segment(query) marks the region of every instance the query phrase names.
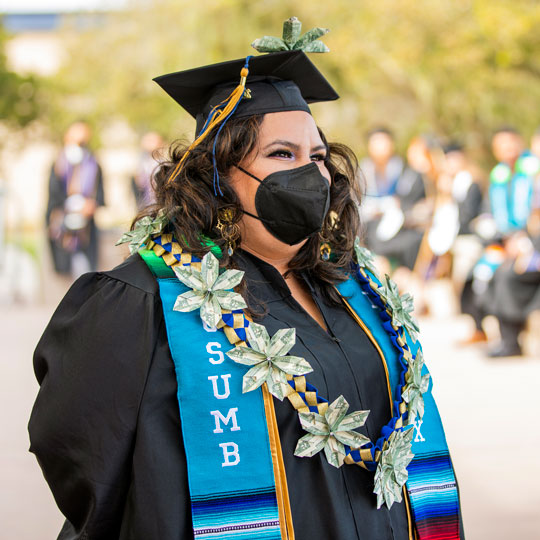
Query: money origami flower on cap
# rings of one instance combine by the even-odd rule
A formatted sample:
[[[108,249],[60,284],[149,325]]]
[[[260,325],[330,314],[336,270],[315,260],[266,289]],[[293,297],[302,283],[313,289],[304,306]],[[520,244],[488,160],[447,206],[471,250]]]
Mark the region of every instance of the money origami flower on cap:
[[[375,475],[375,484],[374,491],[377,495],[377,509],[385,503],[390,509],[394,502],[401,502],[402,498],[402,488],[408,478],[407,467],[415,455],[411,452],[412,439],[414,428],[410,428],[405,431],[394,431],[390,436],[388,440],[388,445],[381,455]]]
[[[274,52],[290,50],[300,50],[311,53],[324,53],[329,52],[329,48],[318,39],[330,31],[328,29],[317,27],[313,28],[301,36],[302,23],[295,17],[291,17],[284,22],[282,38],[271,36],[264,36],[255,40],[251,45],[259,52]]]
[[[201,264],[201,272],[197,271],[194,267],[174,266],[174,271],[179,280],[191,289],[177,297],[173,310],[183,312],[188,312],[200,309],[200,317],[209,327],[213,328],[217,326],[221,319],[222,309],[236,310],[248,307],[241,295],[231,290],[242,281],[245,272],[237,270],[227,270],[219,275],[219,263],[216,257],[210,252],[203,257]]]
[[[339,396],[328,408],[324,415],[312,412],[308,413],[299,413],[301,425],[308,433],[299,440],[295,450],[295,455],[299,457],[312,457],[323,449],[329,463],[338,468],[343,465],[346,454],[344,445],[356,449],[370,442],[366,436],[352,430],[364,425],[370,411],[357,411],[347,415],[349,404],[343,396]]]
[[[313,371],[309,363],[303,358],[287,354],[294,345],[296,340],[294,328],[279,329],[271,339],[268,332],[264,326],[252,322],[245,328],[250,347],[238,346],[226,353],[234,361],[241,364],[252,366],[243,377],[243,392],[249,392],[259,387],[266,381],[268,389],[276,398],[283,400],[288,386],[286,374],[296,376],[303,375]]]

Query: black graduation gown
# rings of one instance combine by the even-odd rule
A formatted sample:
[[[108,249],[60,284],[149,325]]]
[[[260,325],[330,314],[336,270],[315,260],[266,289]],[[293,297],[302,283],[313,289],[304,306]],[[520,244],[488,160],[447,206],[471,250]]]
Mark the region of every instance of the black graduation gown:
[[[502,324],[514,324],[520,328],[524,326],[528,316],[534,311],[540,310],[540,270],[530,269],[524,272],[516,272],[514,266],[515,262],[512,260],[505,263],[499,267],[495,273],[490,291],[492,296],[490,304],[491,308],[490,313],[496,316]],[[540,235],[530,238],[536,251],[540,253]]]
[[[110,272],[86,274],[76,281],[54,314],[37,347],[34,359],[36,375],[41,386],[29,424],[31,445],[59,507],[67,519],[59,539],[105,539],[176,540],[193,538],[185,457],[176,394],[176,379],[167,341],[157,282],[137,254]],[[239,255],[239,266],[245,269],[250,296],[265,301],[267,312],[262,321],[272,335],[277,329],[290,326],[297,328],[297,342],[291,353],[305,357],[315,370],[307,377],[330,402],[342,394],[350,404],[350,410],[371,409],[365,427],[360,430],[374,441],[391,416],[383,364],[368,337],[341,306],[328,306],[317,287],[311,289],[329,328],[328,334],[294,301],[284,280],[274,268],[247,254]],[[335,539],[402,540],[409,538],[405,503],[377,510],[372,474],[356,466],[345,465],[338,470],[327,463],[323,452],[312,458],[298,458],[293,455],[297,440],[304,434],[291,403],[275,401],[297,540]]]
[[[63,181],[56,173],[54,164],[50,171],[48,186],[48,199],[45,219],[47,227],[49,227],[52,212],[57,209],[63,210],[67,197],[65,185]],[[93,217],[91,217],[84,231],[85,241],[78,249],[87,256],[91,269],[97,269],[98,265],[99,237],[99,232]],[[54,267],[56,272],[62,274],[69,274],[71,271],[71,262],[73,253],[62,246],[61,239],[53,239],[49,238],[49,243]],[[95,183],[95,200],[98,207],[105,205],[105,201],[102,170],[98,163]]]

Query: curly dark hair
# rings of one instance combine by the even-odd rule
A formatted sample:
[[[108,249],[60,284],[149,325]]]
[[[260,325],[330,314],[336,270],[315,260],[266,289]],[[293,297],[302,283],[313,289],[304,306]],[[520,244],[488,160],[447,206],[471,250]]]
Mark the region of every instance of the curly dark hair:
[[[132,224],[146,215],[155,216],[162,208],[170,220],[170,225],[177,241],[184,249],[201,258],[209,251],[208,243],[203,240],[202,236],[209,238],[222,250],[221,266],[235,267],[234,254],[230,257],[227,252],[226,243],[216,227],[220,210],[232,209],[233,223],[238,223],[242,217],[242,209],[236,193],[230,184],[229,171],[244,160],[257,146],[259,131],[264,115],[257,115],[245,118],[231,119],[222,127],[216,146],[215,156],[223,195],[214,196],[214,171],[212,155],[215,133],[212,133],[190,152],[173,182],[168,180],[189,146],[183,142],[175,142],[170,146],[168,158],[155,170],[152,181],[156,197],[156,203],[142,210]],[[289,272],[299,276],[304,271],[321,287],[328,299],[334,302],[340,301],[333,285],[346,279],[346,272],[351,266],[354,240],[360,229],[358,209],[361,193],[357,175],[358,165],[355,155],[346,145],[328,142],[319,128],[320,135],[328,150],[325,164],[332,178],[330,193],[331,202],[321,233],[310,238],[289,263]],[[320,254],[321,237],[331,245],[332,257],[327,261],[322,260]]]

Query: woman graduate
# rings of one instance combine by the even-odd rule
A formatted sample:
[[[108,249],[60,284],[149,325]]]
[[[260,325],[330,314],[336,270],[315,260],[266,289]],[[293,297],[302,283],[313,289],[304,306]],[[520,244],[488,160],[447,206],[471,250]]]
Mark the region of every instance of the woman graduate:
[[[35,370],[41,387],[30,422],[31,445],[66,521],[59,538],[172,540],[185,539],[363,539],[462,538],[456,482],[420,348],[409,295],[400,296],[391,280],[379,278],[369,253],[354,238],[359,226],[355,200],[355,160],[344,146],[327,143],[311,115],[308,102],[337,100],[337,94],[303,52],[326,49],[318,39],[326,30],[314,29],[300,38],[300,23],[294,18],[285,22],[283,39],[266,37],[253,44],[261,51],[279,51],[158,77],[157,83],[197,120],[197,138],[189,147],[173,146],[170,160],[155,174],[157,205],[136,221],[134,229],[123,238],[137,252],[111,272],[86,274],[75,283],[56,311],[35,352]]]

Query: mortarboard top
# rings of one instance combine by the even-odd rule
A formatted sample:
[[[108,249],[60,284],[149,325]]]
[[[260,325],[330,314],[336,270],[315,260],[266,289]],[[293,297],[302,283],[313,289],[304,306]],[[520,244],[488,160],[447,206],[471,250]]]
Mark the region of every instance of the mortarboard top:
[[[339,96],[302,50],[291,50],[250,57],[246,84],[247,94],[240,102],[234,113],[234,117],[243,117],[266,113],[297,110],[309,111],[308,103],[337,100]],[[160,76],[154,79],[164,90],[192,116],[197,120],[197,134],[201,130],[212,108],[225,99],[238,84],[241,70],[246,63],[246,59],[239,59]]]

